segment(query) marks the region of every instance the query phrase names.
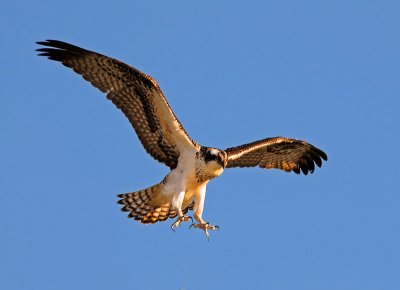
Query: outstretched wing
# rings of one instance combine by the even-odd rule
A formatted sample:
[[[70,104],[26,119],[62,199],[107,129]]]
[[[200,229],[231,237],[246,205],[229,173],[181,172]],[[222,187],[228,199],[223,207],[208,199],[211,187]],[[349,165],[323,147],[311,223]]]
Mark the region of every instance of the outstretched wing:
[[[64,42],[53,40],[37,43],[47,47],[38,49],[40,55],[59,62],[72,69],[95,87],[107,94],[107,98],[111,100],[125,115],[132,125],[146,151],[155,159],[167,165],[172,169],[177,166],[178,159],[181,151],[188,148],[196,148],[200,146],[190,138],[173,112],[156,81],[151,77],[117,60]]]
[[[326,161],[328,156],[323,151],[304,141],[300,140],[292,139],[281,137],[276,137],[274,138],[268,138],[239,146],[226,149],[228,160],[226,167],[252,167],[257,166],[268,169],[274,168],[284,170],[288,172],[292,170],[298,174],[302,171],[306,175],[313,172],[315,168],[315,164],[320,168],[322,164],[322,159]]]

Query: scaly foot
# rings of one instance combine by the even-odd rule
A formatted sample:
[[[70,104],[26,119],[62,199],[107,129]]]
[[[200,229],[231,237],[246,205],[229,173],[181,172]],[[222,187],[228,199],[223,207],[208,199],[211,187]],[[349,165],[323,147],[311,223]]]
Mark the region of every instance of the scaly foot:
[[[198,228],[202,229],[205,233],[208,238],[209,236],[208,230],[212,230],[213,231],[217,229],[219,230],[219,226],[211,225],[207,222],[208,223],[202,223],[194,224],[194,223],[189,227],[192,228],[190,227]]]
[[[171,228],[174,232],[176,227],[177,228],[182,222],[191,220],[193,223],[193,221],[192,217],[183,215],[184,216],[178,217],[178,218],[171,226]]]

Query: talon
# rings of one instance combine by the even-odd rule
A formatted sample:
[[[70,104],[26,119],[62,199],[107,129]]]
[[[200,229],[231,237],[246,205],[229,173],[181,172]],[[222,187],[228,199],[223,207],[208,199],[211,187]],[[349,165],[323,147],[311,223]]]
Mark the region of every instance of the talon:
[[[210,225],[208,221],[207,223],[203,223],[193,224],[189,227],[189,229],[193,227],[202,229],[205,233],[205,235],[206,235],[208,239],[210,234],[209,234],[208,230],[213,230],[218,229],[219,231],[219,226]]]
[[[188,216],[180,216],[182,217],[178,217],[178,218],[171,226],[171,228],[174,232],[176,227],[177,229],[177,227],[182,225],[180,224],[185,221],[189,221],[189,220],[193,221],[192,217]]]

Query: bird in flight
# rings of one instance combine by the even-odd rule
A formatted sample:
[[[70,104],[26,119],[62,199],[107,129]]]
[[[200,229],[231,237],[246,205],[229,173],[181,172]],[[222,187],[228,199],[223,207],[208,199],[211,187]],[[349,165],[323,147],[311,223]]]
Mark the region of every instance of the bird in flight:
[[[327,160],[327,156],[323,151],[304,141],[282,137],[268,138],[223,150],[212,147],[203,146],[193,140],[187,133],[169,105],[158,83],[150,76],[128,65],[110,57],[57,40],[47,40],[36,43],[44,47],[37,49],[40,55],[61,63],[73,70],[101,91],[122,111],[131,124],[144,148],[153,158],[169,167],[170,171],[161,182],[145,189],[118,195],[118,203],[123,206],[121,210],[129,213],[128,217],[146,224],[176,218],[171,227],[173,230],[183,222],[193,219],[186,214],[193,209],[193,216],[197,223],[192,223],[191,227],[198,228],[204,231],[208,238],[210,230],[214,230],[219,227],[202,220],[207,185],[210,180],[221,175],[226,168],[241,167],[256,167],[270,169],[274,168],[306,175],[314,172],[315,166],[321,167],[322,160]]]

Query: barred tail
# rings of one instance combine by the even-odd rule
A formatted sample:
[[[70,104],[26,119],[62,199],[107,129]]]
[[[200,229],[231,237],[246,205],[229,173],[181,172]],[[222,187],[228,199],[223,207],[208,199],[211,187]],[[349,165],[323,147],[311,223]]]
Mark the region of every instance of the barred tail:
[[[155,223],[158,221],[164,221],[169,218],[173,218],[177,216],[178,212],[174,209],[170,209],[170,203],[165,201],[160,203],[160,184],[158,184],[153,186],[139,191],[121,194],[117,195],[121,199],[116,203],[123,205],[121,209],[122,211],[129,212],[128,218],[133,218],[145,224],[150,223]],[[194,203],[192,203],[182,210],[185,214],[189,209],[193,209]]]

